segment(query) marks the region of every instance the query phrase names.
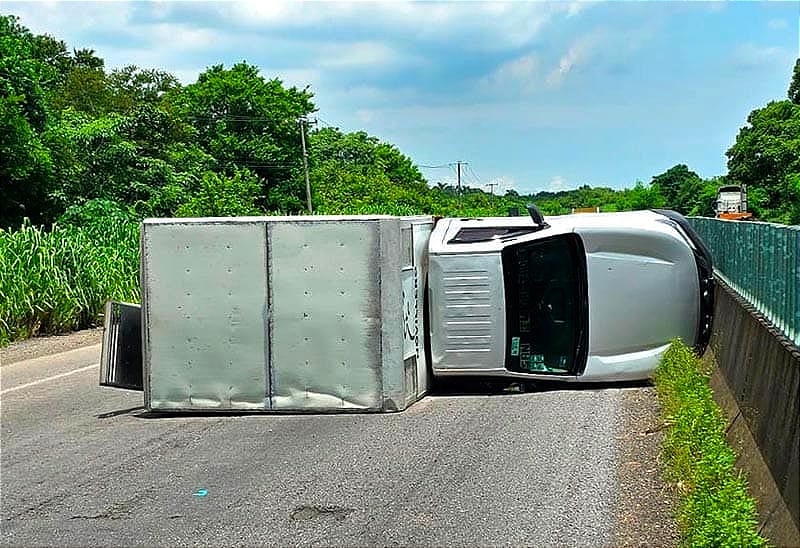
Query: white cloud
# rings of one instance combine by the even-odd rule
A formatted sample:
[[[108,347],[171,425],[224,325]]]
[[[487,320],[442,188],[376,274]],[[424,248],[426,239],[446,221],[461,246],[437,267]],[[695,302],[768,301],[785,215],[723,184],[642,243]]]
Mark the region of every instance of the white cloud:
[[[323,24],[327,27],[348,27],[363,28],[366,21],[373,34],[380,36],[388,32],[419,42],[424,41],[458,43],[466,49],[492,51],[522,47],[538,36],[543,28],[556,17],[575,17],[589,5],[563,2],[412,2],[400,1],[373,3],[369,2],[319,2],[255,1],[207,5],[199,9],[211,10],[232,25],[254,28],[309,28]]]
[[[768,21],[767,25],[769,29],[774,30],[779,30],[784,29],[788,27],[788,22],[784,19],[776,18]]]
[[[77,4],[72,5],[61,2],[48,1],[50,2],[2,2],[2,12],[11,13],[20,17],[22,24],[36,34],[47,34],[54,35],[60,39],[71,41],[83,32],[101,29],[115,30],[125,28],[132,14],[132,9],[130,3],[120,2],[96,2],[76,13]],[[90,47],[82,43],[80,47]]]
[[[587,1],[575,1],[568,4],[567,13],[567,17],[573,17],[577,15],[591,4]]]
[[[540,80],[540,61],[537,55],[532,52],[522,56],[503,63],[494,71],[480,81],[482,87],[489,92],[518,91],[528,94],[537,88]]]
[[[403,55],[384,43],[372,41],[364,41],[349,43],[331,43],[324,46],[319,52],[318,65],[327,68],[345,68],[379,66],[386,66],[394,64],[404,59]]]
[[[149,26],[145,29],[138,28],[130,29],[137,34],[144,33],[147,38],[147,42],[150,47],[160,49],[164,43],[169,44],[169,50],[183,53],[193,51],[200,51],[229,44],[231,36],[218,29],[211,29],[199,27],[194,27],[184,24],[158,23]]]
[[[552,177],[550,181],[549,180],[548,190],[555,192],[568,189],[568,184],[565,178],[561,175],[557,175]]]
[[[601,40],[599,33],[593,33],[582,37],[573,43],[565,54],[560,58],[558,66],[549,73],[546,80],[548,85],[554,87],[559,87],[567,75],[577,66],[586,63],[591,57]]]
[[[793,54],[785,48],[774,46],[767,46],[757,45],[750,42],[739,45],[733,52],[732,59],[735,65],[745,68],[758,68],[767,65],[781,64]]]

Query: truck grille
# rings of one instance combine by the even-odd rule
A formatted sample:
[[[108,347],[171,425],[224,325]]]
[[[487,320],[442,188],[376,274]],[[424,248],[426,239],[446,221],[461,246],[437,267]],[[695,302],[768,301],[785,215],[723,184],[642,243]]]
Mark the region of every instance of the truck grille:
[[[445,353],[487,353],[491,351],[492,327],[491,293],[489,272],[484,270],[460,270],[458,271],[448,271],[444,279],[444,300],[445,306],[444,323],[446,336]]]

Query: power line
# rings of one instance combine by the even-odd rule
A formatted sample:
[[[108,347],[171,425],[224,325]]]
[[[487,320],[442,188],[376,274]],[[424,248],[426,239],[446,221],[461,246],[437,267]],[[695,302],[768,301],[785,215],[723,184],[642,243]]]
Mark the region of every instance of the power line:
[[[467,169],[470,173],[473,179],[475,180],[476,184],[481,185],[481,179],[475,172],[471,165],[467,165]]]
[[[317,124],[317,118],[310,119],[305,116],[285,117],[270,117],[258,116],[236,115],[223,114],[221,115],[190,115],[189,118],[196,121],[208,121],[217,122],[221,121],[240,122],[270,122],[295,123],[302,119],[306,119],[308,124]]]

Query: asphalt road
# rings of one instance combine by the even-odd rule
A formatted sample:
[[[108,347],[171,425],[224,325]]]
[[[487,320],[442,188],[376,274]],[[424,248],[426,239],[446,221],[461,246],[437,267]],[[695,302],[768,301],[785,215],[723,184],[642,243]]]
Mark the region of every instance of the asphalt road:
[[[400,414],[368,415],[233,416],[149,417],[141,408],[141,393],[97,387],[99,345],[54,356],[10,364],[0,367],[2,545],[147,545],[491,545],[584,546],[613,544],[614,508],[622,393],[621,389],[569,390],[516,394],[429,397]]]

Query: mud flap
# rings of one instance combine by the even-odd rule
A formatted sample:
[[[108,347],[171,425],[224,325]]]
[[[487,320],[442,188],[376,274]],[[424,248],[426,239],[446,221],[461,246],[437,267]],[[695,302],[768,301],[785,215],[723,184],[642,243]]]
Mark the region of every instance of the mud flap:
[[[107,301],[105,311],[105,317],[100,368],[100,385],[142,391],[143,387],[143,372],[141,314],[141,305],[111,301]]]

